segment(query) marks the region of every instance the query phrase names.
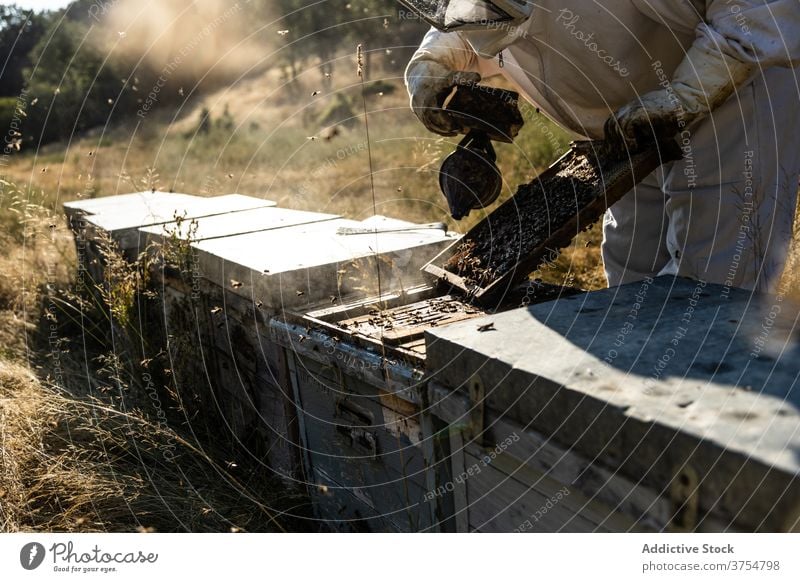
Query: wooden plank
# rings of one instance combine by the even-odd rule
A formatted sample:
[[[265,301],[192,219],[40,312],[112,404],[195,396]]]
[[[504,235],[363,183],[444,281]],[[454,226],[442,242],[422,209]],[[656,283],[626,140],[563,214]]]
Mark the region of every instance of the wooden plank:
[[[101,232],[107,232],[127,254],[135,254],[145,249],[148,237],[139,229],[172,222],[176,216],[185,216],[187,221],[207,216],[219,215],[276,205],[273,201],[235,194],[212,197],[203,197],[157,192],[150,195],[135,195],[116,204],[110,203],[96,209],[96,213],[85,215],[88,237],[96,237]],[[72,208],[73,212],[80,209],[80,205],[76,203]]]
[[[294,392],[289,375],[288,357],[285,351],[278,346],[273,345],[269,347],[275,352],[273,368],[263,390],[259,392],[258,405],[261,418],[268,429],[271,443],[268,453],[269,464],[277,471],[295,481],[306,482],[302,477],[302,454],[303,448]]]
[[[540,483],[535,487],[524,484],[508,476],[493,466],[484,464],[480,458],[468,453],[464,455],[467,467],[480,467],[479,471],[467,479],[469,494],[469,531],[506,533],[513,532],[591,532],[608,530],[587,519],[576,511],[580,506],[570,502],[570,497],[574,495],[566,486],[554,482]]]
[[[387,349],[386,357],[380,353],[377,345],[370,350],[339,339],[339,337],[311,327],[289,323],[278,318],[274,318],[269,322],[270,340],[302,356],[339,369],[348,375],[372,385],[377,388],[389,391],[398,397],[418,405],[421,401],[423,371],[410,363],[399,359],[396,354]]]
[[[591,512],[596,501],[604,519],[611,516],[608,510],[627,515],[626,527],[653,530],[667,529],[673,514],[673,508],[667,499],[644,485],[627,479],[610,471],[596,463],[592,463],[567,449],[561,447],[534,431],[524,429],[491,413],[487,421],[489,443],[498,443],[509,435],[516,434],[522,437],[508,447],[504,459],[510,463],[507,473],[515,476],[517,470],[522,476],[528,468],[534,472],[530,475],[542,476],[568,486],[574,491],[579,491],[586,500],[586,508],[582,511]]]
[[[387,309],[373,309],[367,314],[338,321],[336,325],[346,329],[350,332],[368,336],[392,345],[403,344],[411,340],[422,338],[426,329],[438,326],[445,326],[456,322],[486,315],[485,311],[474,307],[455,297],[447,295]]]
[[[274,201],[236,194],[211,197],[204,197],[157,192],[150,195],[146,193],[132,195],[130,199],[120,200],[110,197],[108,205],[103,205],[101,210],[96,210],[87,216],[87,220],[98,228],[110,233],[129,229],[163,224],[172,222],[176,215],[183,216],[188,220],[208,216],[266,207],[275,206]],[[81,204],[74,204],[72,208],[81,209]]]
[[[461,431],[457,429],[451,429],[449,431],[450,451],[450,461],[452,469],[451,476],[453,483],[454,514],[456,527],[456,531],[462,533],[470,531],[469,522],[469,514],[470,508],[468,498],[468,488],[466,482],[458,482],[454,479],[458,476],[466,475],[466,464],[464,449],[465,446]]]
[[[301,462],[299,455],[299,438],[289,377],[282,348],[270,342],[264,342],[258,332],[261,313],[246,301],[200,279],[197,289],[178,290],[184,282],[169,278],[164,281],[165,296],[164,309],[172,333],[192,333],[202,344],[203,351],[215,391],[204,390],[205,396],[212,399],[202,405],[204,413],[211,414],[218,409],[247,454],[258,456],[258,462],[265,462],[281,476],[293,479],[297,476]],[[198,363],[194,361],[187,364],[198,369]],[[219,313],[212,313],[212,309],[219,309]],[[197,294],[195,299],[187,293]]]
[[[425,354],[426,344],[424,338],[417,339],[405,342],[404,342],[398,346],[405,350],[410,351],[417,354],[424,359]]]
[[[310,492],[316,515],[322,520],[322,526],[327,527],[335,531],[365,533],[370,532],[395,533],[403,530],[389,516],[383,515],[366,499],[347,487],[341,485],[321,468],[315,467],[311,483]]]
[[[161,205],[166,204],[176,208],[183,204],[188,205],[202,197],[188,194],[144,191],[140,192],[68,201],[63,204],[64,211],[68,218],[80,214],[86,216],[100,214],[108,212],[123,213],[137,210],[141,208],[153,207],[157,208]]]
[[[305,423],[305,416],[303,412],[303,402],[298,378],[297,377],[297,365],[294,357],[291,352],[285,352],[286,361],[296,412],[296,416],[298,428],[301,465],[300,465],[304,483],[311,483],[311,477],[314,473],[309,452],[308,440],[308,436]]]
[[[373,387],[322,368],[315,362],[295,358],[297,379],[310,464],[314,470],[322,470],[336,482],[398,525],[403,531],[416,531],[433,526],[431,508],[424,500],[427,480],[427,470],[423,452],[419,445],[422,436],[416,409],[408,417],[382,404],[390,395],[377,393]],[[396,399],[391,403],[396,407],[407,407],[408,403]]]
[[[386,309],[430,298],[437,295],[436,289],[428,284],[423,283],[399,290],[383,290],[384,294],[380,297],[376,296],[365,297],[361,294],[347,295],[336,297],[334,304],[329,300],[318,305],[313,306],[305,314],[308,318],[328,322],[335,322],[366,314],[379,305]]]
[[[156,242],[161,242],[172,233],[181,233],[188,236],[191,225],[191,237],[193,241],[208,240],[224,237],[323,222],[341,218],[337,215],[295,210],[270,206],[249,208],[234,212],[198,217],[192,221],[182,220],[180,224],[172,221],[154,226],[143,227],[139,230],[147,235],[147,239]]]
[[[656,491],[605,468],[597,462],[591,462],[570,448],[566,448],[517,422],[489,410],[485,421],[487,429],[483,437],[489,449],[513,434],[520,438],[508,447],[507,452],[534,471],[549,478],[578,490],[589,500],[596,500],[618,512],[623,513],[643,527],[658,530],[667,528],[672,516],[672,508],[669,502]],[[470,407],[468,399],[433,382],[430,387],[432,413],[444,419],[455,427],[467,427]]]
[[[315,223],[200,241],[191,245],[198,250],[200,266],[204,276],[222,286],[227,286],[232,278],[240,283],[233,291],[243,296],[258,296],[263,303],[278,309],[308,310],[333,297],[355,294],[365,297],[377,295],[378,269],[383,290],[395,292],[420,285],[423,281],[419,269],[424,261],[455,237],[435,230],[416,232],[384,233],[369,236],[357,235],[353,236],[337,234],[337,229],[344,226],[355,227],[376,223],[369,220],[360,222],[342,219],[335,219]],[[381,223],[408,225],[412,223],[377,217]]]
[[[426,492],[433,491],[436,489],[437,475],[441,473],[442,467],[437,464],[436,451],[434,444],[436,436],[436,430],[433,418],[427,414],[422,414],[420,424],[422,431],[421,448],[425,465],[425,486]],[[423,531],[438,532],[443,531],[443,520],[439,519],[438,515],[447,515],[451,512],[444,508],[437,499],[436,501],[427,503],[430,517],[431,527]]]

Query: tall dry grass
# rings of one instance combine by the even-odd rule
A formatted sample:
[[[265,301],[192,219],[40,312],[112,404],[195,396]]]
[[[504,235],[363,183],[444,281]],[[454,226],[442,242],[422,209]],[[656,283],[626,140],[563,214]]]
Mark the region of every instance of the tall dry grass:
[[[74,243],[64,221],[28,192],[5,184],[8,205],[0,214],[0,244],[7,252],[0,257],[0,489],[0,531],[277,531],[313,529],[306,499],[259,468],[230,462],[232,452],[219,437],[186,430],[180,423],[167,424],[145,413],[141,397],[123,370],[142,364],[131,360],[132,354],[120,349],[120,333],[126,330],[119,317],[133,299],[124,283],[117,294],[76,292]],[[133,268],[113,259],[118,283],[128,281]],[[116,349],[109,349],[111,332],[117,332]]]
[[[0,360],[0,531],[283,531],[292,520],[282,513],[303,502],[299,496],[283,493],[276,484],[263,480],[259,488],[252,476],[232,474],[220,460],[201,450],[172,430],[161,426],[135,413],[126,413],[97,399],[77,398],[42,382],[28,367]],[[164,457],[164,446],[175,446],[176,454]],[[302,508],[294,507],[294,514],[302,514]]]

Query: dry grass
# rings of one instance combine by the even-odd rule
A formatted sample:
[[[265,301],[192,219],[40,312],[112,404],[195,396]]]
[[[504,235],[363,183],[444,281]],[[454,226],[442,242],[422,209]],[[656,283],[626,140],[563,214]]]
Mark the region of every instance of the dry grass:
[[[299,500],[296,496],[276,494],[276,484],[262,482],[262,487],[244,486],[240,479],[175,433],[134,414],[127,414],[96,401],[75,399],[44,384],[25,366],[0,361],[0,531],[248,531],[282,531],[289,520],[279,512]],[[176,452],[165,456],[166,446]]]
[[[23,204],[23,193],[7,184],[7,205],[0,214],[4,227],[0,231],[0,243],[6,251],[0,259],[0,500],[0,531],[272,531],[308,529],[308,523],[300,520],[309,511],[305,499],[267,475],[262,468],[225,463],[231,452],[213,439],[194,433],[190,439],[164,422],[154,422],[137,409],[136,391],[116,377],[121,369],[132,365],[124,352],[108,352],[109,314],[94,301],[103,294],[80,297],[74,291],[74,244],[62,218],[56,220],[51,210],[31,197]],[[105,298],[118,317],[130,302],[131,289],[126,288]],[[117,394],[105,388],[116,385]]]
[[[157,187],[166,190],[211,195],[235,192],[272,199],[286,207],[338,213],[355,218],[372,214],[367,152],[356,68],[349,79],[342,66],[331,91],[312,96],[319,87],[317,70],[311,69],[290,86],[281,85],[273,72],[196,99],[177,114],[155,113],[138,122],[97,129],[76,138],[69,144],[53,144],[18,155],[8,171],[11,180],[24,188],[47,192],[50,207],[80,197],[104,196]],[[444,200],[439,192],[436,173],[443,158],[454,148],[457,138],[440,138],[425,131],[410,111],[401,78],[391,76],[385,80],[395,90],[367,97],[378,213],[427,222],[447,217]],[[545,167],[569,141],[569,137],[532,111],[525,113],[531,119],[514,145],[498,145],[498,158],[507,181],[501,200],[510,196],[516,184]],[[342,97],[349,99],[353,118],[337,124],[334,136],[331,124],[322,121],[327,110]],[[208,111],[210,123],[200,124],[203,111]],[[449,223],[462,230],[472,223]],[[144,174],[149,167],[153,169],[149,179]]]

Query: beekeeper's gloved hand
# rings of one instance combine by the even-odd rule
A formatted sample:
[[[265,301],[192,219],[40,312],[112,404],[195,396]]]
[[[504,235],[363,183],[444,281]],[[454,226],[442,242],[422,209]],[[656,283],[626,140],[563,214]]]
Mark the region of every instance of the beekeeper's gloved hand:
[[[453,136],[458,134],[461,128],[448,112],[440,108],[455,85],[469,85],[478,83],[481,79],[480,74],[474,72],[454,71],[439,63],[431,60],[422,60],[409,66],[406,72],[406,82],[411,100],[411,108],[422,123],[431,131],[444,136]]]
[[[672,137],[693,123],[705,117],[715,108],[722,103],[749,79],[756,69],[755,65],[737,60],[718,51],[713,51],[693,45],[675,72],[671,82],[662,84],[662,89],[645,94],[621,108],[607,120],[604,130],[610,151],[623,155],[628,151],[632,153],[644,149],[656,141]]]

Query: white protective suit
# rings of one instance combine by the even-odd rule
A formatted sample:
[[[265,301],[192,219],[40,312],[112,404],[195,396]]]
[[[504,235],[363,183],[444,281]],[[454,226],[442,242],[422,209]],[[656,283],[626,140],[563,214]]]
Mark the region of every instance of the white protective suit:
[[[487,31],[440,32],[432,28],[411,61],[405,75],[414,104],[414,71],[417,64],[435,62],[453,71],[475,71],[486,77],[500,73],[547,116],[580,136],[602,139],[604,123],[615,111],[655,89],[672,88],[695,96],[701,103],[717,79],[732,80],[739,89],[722,103],[705,103],[713,113],[683,127],[680,138],[685,158],[662,166],[608,211],[604,220],[602,253],[609,286],[658,275],[675,274],[734,287],[772,289],[781,275],[791,237],[800,166],[800,80],[794,67],[800,65],[800,1],[794,0],[621,0],[611,3],[577,0],[571,3],[538,0],[531,18],[517,29],[491,31],[498,35],[511,35],[513,42],[502,52],[504,67],[499,67],[499,58],[481,58],[474,49]]]

